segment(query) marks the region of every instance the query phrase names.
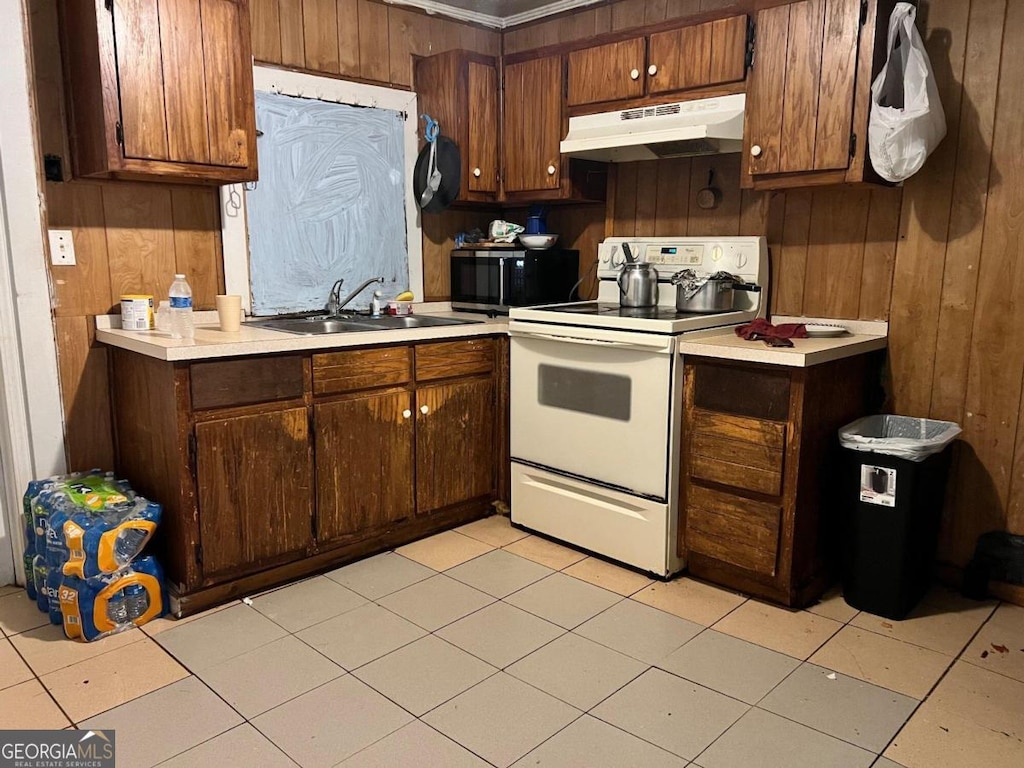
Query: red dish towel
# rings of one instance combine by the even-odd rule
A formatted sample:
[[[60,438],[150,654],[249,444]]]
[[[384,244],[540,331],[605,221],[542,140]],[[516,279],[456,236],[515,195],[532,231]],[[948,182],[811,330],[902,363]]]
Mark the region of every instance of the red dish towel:
[[[808,335],[804,324],[781,324],[776,327],[763,318],[757,318],[751,322],[740,326],[735,329],[737,336],[749,341],[763,340],[767,345],[775,347],[793,347],[792,338],[807,338]]]

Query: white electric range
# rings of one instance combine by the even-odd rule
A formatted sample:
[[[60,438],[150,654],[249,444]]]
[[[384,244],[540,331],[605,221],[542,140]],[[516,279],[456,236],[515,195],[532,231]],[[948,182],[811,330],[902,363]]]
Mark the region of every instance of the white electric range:
[[[678,339],[686,333],[744,323],[766,314],[769,266],[766,240],[758,237],[608,238],[598,246],[598,300],[510,310],[512,507],[513,522],[663,577],[681,570],[685,564],[677,549],[678,498],[683,366],[677,351]],[[736,309],[714,314],[678,313],[675,308],[676,288],[668,281],[674,273],[687,267],[702,275],[724,270],[760,287],[761,291],[736,291]],[[654,264],[659,274],[659,306],[642,309],[620,308],[616,278],[624,261],[623,242],[628,242],[636,259]]]

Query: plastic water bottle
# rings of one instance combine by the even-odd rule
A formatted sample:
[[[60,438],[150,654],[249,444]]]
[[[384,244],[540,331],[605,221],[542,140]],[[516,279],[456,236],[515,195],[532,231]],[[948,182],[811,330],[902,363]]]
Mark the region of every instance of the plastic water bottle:
[[[127,602],[124,590],[114,593],[110,598],[107,605],[107,618],[116,625],[128,624]]]
[[[138,584],[132,584],[123,590],[125,597],[127,617],[128,620],[134,622],[143,616],[149,608],[149,593],[144,587]]]
[[[126,528],[119,533],[115,544],[115,558],[118,564],[123,567],[132,561],[139,553],[147,536],[147,532],[138,528]]]
[[[175,279],[169,290],[170,316],[170,330],[172,338],[194,339],[194,324],[192,300],[192,292],[184,274],[176,274]]]

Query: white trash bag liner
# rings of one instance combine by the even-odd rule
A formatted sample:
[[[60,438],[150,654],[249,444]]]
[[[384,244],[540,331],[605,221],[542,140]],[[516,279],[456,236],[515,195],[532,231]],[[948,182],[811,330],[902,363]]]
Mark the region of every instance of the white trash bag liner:
[[[962,431],[959,425],[953,422],[894,415],[874,415],[861,418],[838,430],[841,446],[854,450],[878,453],[920,462],[929,456],[940,452],[956,438]]]
[[[946,121],[933,71],[922,40],[915,26],[916,8],[908,2],[897,2],[891,15],[888,33],[888,59],[871,86],[871,106],[868,129],[869,155],[873,166],[880,176],[891,182],[899,182],[915,174],[946,134]]]

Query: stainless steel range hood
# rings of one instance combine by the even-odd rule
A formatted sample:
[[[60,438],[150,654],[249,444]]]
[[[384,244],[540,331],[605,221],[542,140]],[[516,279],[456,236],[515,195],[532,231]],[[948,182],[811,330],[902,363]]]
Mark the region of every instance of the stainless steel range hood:
[[[720,97],[642,107],[570,118],[568,134],[559,146],[563,155],[607,162],[625,162],[663,158],[741,152],[745,94],[735,94]]]

